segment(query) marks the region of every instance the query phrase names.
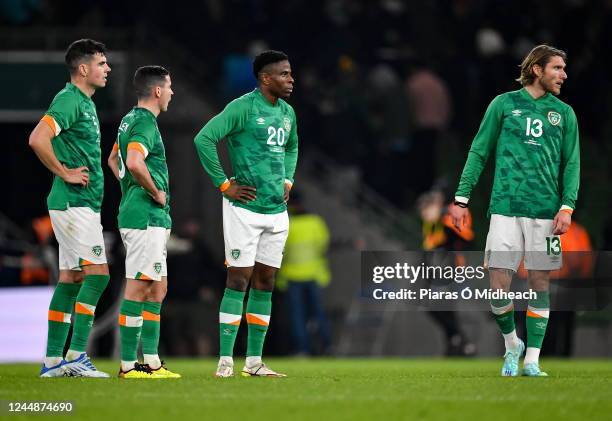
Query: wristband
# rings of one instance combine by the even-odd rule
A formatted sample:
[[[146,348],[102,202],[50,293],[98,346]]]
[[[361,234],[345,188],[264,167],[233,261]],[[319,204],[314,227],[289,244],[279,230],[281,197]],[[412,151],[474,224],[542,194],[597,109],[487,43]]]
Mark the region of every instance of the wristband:
[[[455,205],[461,208],[468,208],[468,204],[466,203],[455,200],[454,202],[454,206]]]
[[[225,180],[219,187],[219,190],[222,192],[224,192],[229,188],[231,184],[229,180]]]

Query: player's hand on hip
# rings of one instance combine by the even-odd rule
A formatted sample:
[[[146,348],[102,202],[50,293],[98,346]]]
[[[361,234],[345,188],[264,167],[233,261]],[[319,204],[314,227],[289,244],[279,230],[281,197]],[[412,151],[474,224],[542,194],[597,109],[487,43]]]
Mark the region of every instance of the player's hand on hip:
[[[238,184],[235,180],[230,180],[230,186],[222,193],[232,199],[236,200],[240,202],[245,203],[256,200],[256,188],[251,186],[242,185]]]
[[[571,225],[571,213],[564,211],[559,211],[554,218],[553,223],[553,235],[562,235],[568,231]]]
[[[83,186],[87,185],[89,181],[89,171],[87,167],[83,166],[77,168],[69,169],[64,164],[65,174],[62,178],[65,182],[69,184],[75,184]]]
[[[151,196],[155,202],[161,206],[161,207],[165,207],[167,198],[166,192],[162,190],[158,190],[156,194]]]
[[[460,207],[452,203],[449,207],[449,211],[454,226],[461,232],[462,226],[466,225],[468,214],[468,209]]]

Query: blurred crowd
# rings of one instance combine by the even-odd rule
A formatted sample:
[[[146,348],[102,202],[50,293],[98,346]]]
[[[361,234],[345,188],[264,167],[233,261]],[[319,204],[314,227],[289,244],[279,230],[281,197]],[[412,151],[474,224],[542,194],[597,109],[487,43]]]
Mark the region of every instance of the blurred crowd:
[[[612,148],[604,140],[612,134],[612,122],[608,117],[612,103],[612,80],[606,75],[610,59],[605,42],[612,38],[612,0],[592,1],[579,0],[540,1],[431,0],[419,3],[402,0],[328,0],[309,3],[297,0],[206,0],[175,8],[160,0],[147,1],[146,6],[113,0],[66,3],[41,0],[0,1],[0,14],[5,25],[49,25],[141,29],[162,34],[206,64],[204,74],[219,106],[254,86],[250,68],[251,57],[265,47],[284,50],[290,55],[297,86],[291,101],[298,111],[302,148],[317,147],[341,164],[358,168],[364,181],[398,206],[413,206],[418,195],[429,189],[438,177],[447,176],[452,185],[487,104],[499,93],[521,87],[514,79],[518,76],[518,63],[535,44],[549,43],[567,51],[569,82],[564,86],[561,98],[573,106],[578,116],[584,155],[612,157]]]

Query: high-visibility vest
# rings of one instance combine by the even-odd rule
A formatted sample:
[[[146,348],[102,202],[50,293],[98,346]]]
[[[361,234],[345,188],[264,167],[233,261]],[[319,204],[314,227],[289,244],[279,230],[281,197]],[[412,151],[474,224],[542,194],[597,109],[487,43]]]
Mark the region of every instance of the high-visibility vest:
[[[331,275],[326,255],[329,244],[329,231],[325,222],[320,216],[311,214],[290,215],[289,226],[289,232],[285,247],[282,264],[277,277],[277,285],[282,288],[288,281],[316,281],[322,286],[326,286],[330,281]]]

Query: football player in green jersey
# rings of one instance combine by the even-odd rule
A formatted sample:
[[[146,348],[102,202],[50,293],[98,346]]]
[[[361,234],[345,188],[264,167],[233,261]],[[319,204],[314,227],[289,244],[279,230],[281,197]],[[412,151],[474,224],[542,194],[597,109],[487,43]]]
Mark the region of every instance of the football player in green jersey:
[[[95,106],[91,98],[96,90],[105,87],[110,69],[105,56],[106,50],[105,45],[90,39],[82,39],[72,43],[67,50],[65,59],[70,73],[70,81],[54,98],[48,110],[30,135],[29,143],[42,163],[54,174],[52,187],[47,202],[54,233],[59,245],[59,280],[50,303],[48,315],[48,334],[46,356],[40,373],[41,377],[56,377],[65,375],[88,377],[110,377],[105,373],[96,370],[85,351],[97,304],[110,279],[106,258],[100,215],[104,183],[101,162],[99,123]],[[73,313],[74,317],[73,334],[69,349],[64,359],[63,353]]]
[[[535,292],[535,298],[529,300],[526,321],[527,345],[522,374],[528,376],[547,376],[539,367],[539,355],[547,325],[550,307],[549,288],[550,271],[561,268],[561,236],[569,229],[579,187],[580,158],[577,119],[572,108],[557,98],[567,77],[565,52],[547,45],[539,45],[531,50],[522,63],[520,77],[516,80],[523,85],[522,89],[498,95],[490,104],[471,147],[459,184],[451,212],[455,226],[461,227],[466,217],[469,198],[490,154],[495,152],[495,175],[489,209],[490,225],[485,252],[485,265],[489,268],[491,289],[508,291],[514,274],[523,258],[527,270],[529,287]],[[525,345],[516,335],[513,302],[508,299],[491,300],[492,311],[503,335],[506,349],[502,376],[517,376],[519,372],[519,360],[525,350]]]
[[[225,293],[220,306],[220,358],[216,374],[217,378],[233,376],[233,347],[242,315],[245,292],[250,283],[250,291],[246,306],[246,315],[248,327],[247,356],[242,375],[280,377],[285,375],[273,371],[262,362],[262,351],[271,313],[271,299],[276,273],[281,264],[283,251],[288,232],[287,202],[297,162],[298,142],[296,119],[293,109],[285,100],[292,93],[294,81],[287,54],[277,51],[265,51],[255,58],[252,68],[259,85],[256,89],[229,103],[221,113],[211,119],[195,137],[195,144],[203,167],[223,194],[223,223],[226,264],[228,268]],[[234,177],[228,179],[219,162],[216,145],[222,138],[226,138]]]
[[[178,378],[182,376],[168,370],[158,356],[161,305],[167,290],[166,246],[171,227],[171,219],[169,213],[169,178],[164,146],[157,122],[159,114],[166,111],[173,94],[169,72],[161,66],[144,66],[136,70],[133,81],[138,101],[136,106],[122,119],[118,131],[117,140],[108,159],[108,164],[121,185],[122,197],[119,209],[118,223],[122,239],[126,249],[126,286],[119,316],[121,347],[121,366],[119,372],[119,378]],[[140,337],[142,344],[144,364],[137,362],[137,352]]]

